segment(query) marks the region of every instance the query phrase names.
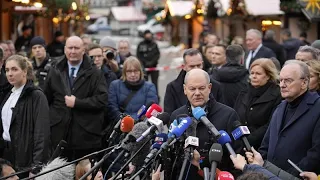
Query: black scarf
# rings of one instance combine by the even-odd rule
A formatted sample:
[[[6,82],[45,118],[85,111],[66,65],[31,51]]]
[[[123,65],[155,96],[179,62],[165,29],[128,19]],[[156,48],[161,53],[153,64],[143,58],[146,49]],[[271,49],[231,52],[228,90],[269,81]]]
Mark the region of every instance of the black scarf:
[[[145,81],[144,80],[140,80],[138,81],[133,83],[133,82],[124,81],[125,86],[130,90],[137,91],[144,85]]]
[[[249,86],[249,105],[251,106],[253,102],[255,102],[259,97],[263,95],[272,84],[274,82],[270,82],[270,81],[268,82],[264,85],[260,87],[254,88],[256,87],[253,87],[250,83]]]

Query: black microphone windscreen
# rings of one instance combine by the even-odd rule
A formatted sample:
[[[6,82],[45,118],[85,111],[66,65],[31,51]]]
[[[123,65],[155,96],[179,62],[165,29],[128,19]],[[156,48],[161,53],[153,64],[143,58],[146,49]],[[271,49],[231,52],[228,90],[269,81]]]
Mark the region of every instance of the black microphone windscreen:
[[[121,147],[131,152],[133,152],[134,151],[133,146],[135,146],[136,142],[136,138],[137,140],[143,133],[144,132],[149,128],[148,124],[145,122],[140,122],[136,124],[135,124],[132,130],[132,131],[129,132],[122,142]]]
[[[165,125],[169,123],[170,119],[170,115],[166,112],[161,112],[163,113],[159,113],[157,116],[158,119],[162,120],[163,124]]]
[[[150,141],[136,156],[136,157],[132,159],[132,164],[136,166],[137,167],[139,167],[143,165],[145,157],[147,156],[150,149],[151,143]],[[124,149],[130,152],[131,154],[132,155],[138,151],[147,140],[148,142],[148,138],[145,138],[138,142],[121,143],[121,147]],[[135,125],[132,130],[127,136],[130,138],[130,136],[135,138],[136,139],[140,137],[144,131],[146,131],[149,127],[147,123],[148,122],[140,122],[136,124]]]
[[[217,143],[216,143],[212,144],[212,145],[209,152],[209,160],[211,164],[213,161],[218,162],[220,162],[222,158],[223,154],[223,150],[221,144]]]

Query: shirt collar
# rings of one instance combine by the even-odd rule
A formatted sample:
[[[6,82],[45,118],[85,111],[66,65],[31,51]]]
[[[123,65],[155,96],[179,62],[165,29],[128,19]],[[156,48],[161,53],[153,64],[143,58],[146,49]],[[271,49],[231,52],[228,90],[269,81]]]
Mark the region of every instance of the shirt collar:
[[[259,51],[262,46],[262,42],[256,49],[252,51],[255,55],[258,51]]]
[[[195,107],[191,105],[191,111],[192,109],[192,112]],[[206,105],[204,107],[200,107],[204,110],[206,110]]]
[[[16,88],[14,87],[11,89],[12,93],[21,93],[25,85],[20,86],[22,87]]]
[[[66,63],[68,63],[68,67],[70,71],[72,67],[76,68],[77,71],[80,67],[83,61],[82,61],[78,64],[74,66],[69,63],[69,61]]]

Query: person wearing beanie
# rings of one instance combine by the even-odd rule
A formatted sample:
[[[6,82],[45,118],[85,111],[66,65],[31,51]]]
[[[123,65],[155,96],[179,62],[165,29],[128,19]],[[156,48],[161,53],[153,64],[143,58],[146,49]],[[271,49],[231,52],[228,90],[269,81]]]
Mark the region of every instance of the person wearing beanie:
[[[119,67],[119,62],[116,60],[117,56],[117,47],[115,41],[110,38],[110,37],[107,36],[101,39],[99,44],[100,46],[103,50],[103,54],[105,61],[106,66],[114,72],[117,76],[119,79],[121,76],[121,70]]]
[[[32,28],[29,26],[23,26],[22,29],[23,33],[21,37],[20,35],[15,42],[15,48],[17,52],[22,51],[29,53],[30,49],[29,45],[30,43],[31,38],[32,40]]]
[[[144,33],[144,40],[138,44],[137,51],[137,53],[136,53],[139,60],[141,61],[144,68],[152,68],[157,67],[159,59],[160,59],[160,52],[156,42],[153,39],[153,35],[150,30],[146,30]],[[158,83],[159,71],[155,70],[157,71],[150,71],[146,72],[145,79],[148,80],[148,77],[151,76],[151,80],[155,85],[158,92]]]
[[[52,61],[49,55],[49,54],[46,53],[46,45],[45,41],[42,37],[38,36],[37,36],[33,38],[32,38],[30,42],[31,51],[32,55],[31,62],[33,66],[35,77],[35,85],[36,85],[43,89],[44,88],[44,84],[50,65],[51,67]]]
[[[311,45],[311,46],[320,50],[320,40],[315,40]]]
[[[47,47],[47,52],[51,55],[49,56],[53,58],[60,57],[64,56],[64,46],[65,46],[64,42],[65,38],[61,31],[56,31],[54,35],[54,39]]]

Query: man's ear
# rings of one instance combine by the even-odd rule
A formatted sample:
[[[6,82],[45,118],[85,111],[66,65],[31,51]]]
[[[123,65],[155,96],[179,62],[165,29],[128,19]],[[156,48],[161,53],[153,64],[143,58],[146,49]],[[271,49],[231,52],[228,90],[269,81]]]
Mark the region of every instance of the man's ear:
[[[212,87],[212,83],[209,83],[208,87],[211,92]]]
[[[302,88],[303,90],[308,89],[309,84],[310,82],[309,81],[311,80],[306,79],[303,81]]]
[[[185,95],[187,95],[186,90],[186,86],[187,85],[183,84],[184,92]]]

